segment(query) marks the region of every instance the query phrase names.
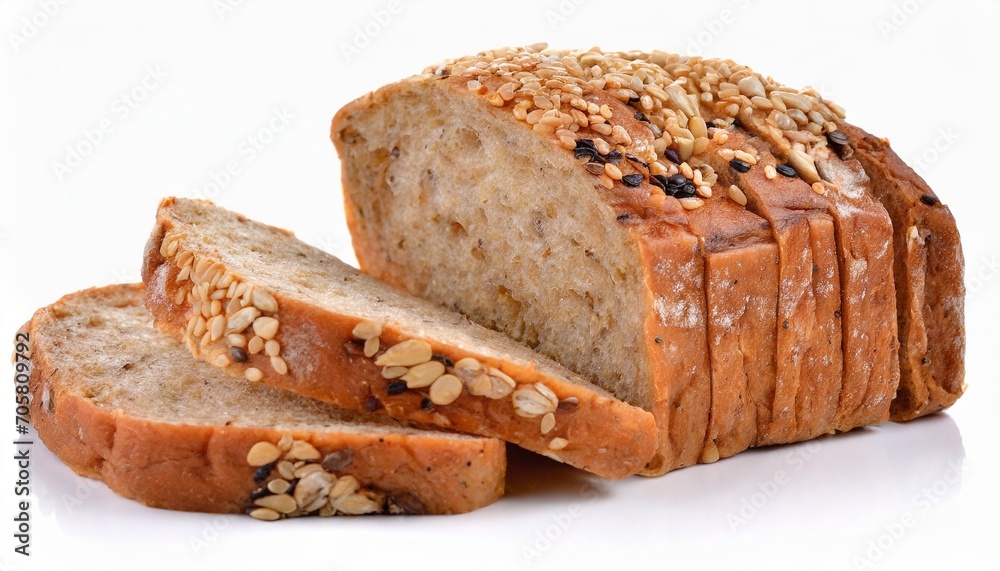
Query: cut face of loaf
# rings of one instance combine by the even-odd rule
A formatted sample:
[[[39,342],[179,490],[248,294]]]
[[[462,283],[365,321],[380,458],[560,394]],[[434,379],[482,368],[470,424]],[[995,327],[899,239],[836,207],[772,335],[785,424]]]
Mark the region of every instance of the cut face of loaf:
[[[168,198],[161,203],[145,256],[143,278],[147,286],[146,305],[160,329],[185,342],[193,355],[238,377],[279,387],[350,409],[385,413],[397,419],[439,426],[458,431],[501,438],[604,477],[619,478],[641,471],[655,451],[655,422],[648,412],[620,401],[547,358],[443,308],[390,287],[297,240],[289,232],[261,224],[207,202]]]
[[[293,516],[377,513],[460,513],[486,505],[502,496],[506,455],[501,441],[409,427],[384,416],[347,411],[264,385],[231,379],[212,366],[193,360],[181,343],[154,330],[143,307],[142,285],[116,285],[74,293],[37,312],[22,331],[30,337],[32,364],[30,379],[32,422],[44,443],[78,474],[103,480],[115,492],[154,507],[189,511],[244,513],[267,520]]]
[[[645,473],[656,474],[699,460],[710,461],[755,445],[789,442],[884,421],[900,382],[893,255],[901,230],[882,204],[864,165],[844,151],[843,110],[809,90],[792,90],[731,61],[686,58],[661,52],[587,53],[526,48],[493,50],[428,68],[424,74],[380,89],[344,107],[334,119],[330,134],[341,156],[348,221],[361,267],[383,280],[457,310],[561,361],[628,401],[653,411],[660,430],[659,453]],[[955,344],[943,344],[949,360],[962,360]],[[736,206],[747,210],[741,217],[725,217]],[[915,279],[897,269],[896,278]]]

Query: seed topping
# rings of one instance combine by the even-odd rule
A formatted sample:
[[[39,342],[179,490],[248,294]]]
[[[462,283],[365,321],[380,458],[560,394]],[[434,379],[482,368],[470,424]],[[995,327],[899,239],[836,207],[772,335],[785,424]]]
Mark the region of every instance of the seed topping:
[[[745,173],[749,171],[752,166],[747,162],[738,158],[734,158],[729,161],[730,167],[740,173]]]

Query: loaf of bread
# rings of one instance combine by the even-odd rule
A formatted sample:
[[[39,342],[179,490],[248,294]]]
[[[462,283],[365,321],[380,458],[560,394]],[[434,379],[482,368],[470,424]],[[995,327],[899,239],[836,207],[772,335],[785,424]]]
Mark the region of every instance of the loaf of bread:
[[[750,447],[796,441],[894,419],[907,419],[947,407],[962,393],[964,353],[962,255],[953,217],[927,187],[884,143],[845,123],[843,110],[811,89],[794,90],[733,61],[644,52],[558,51],[539,46],[488,51],[427,68],[422,74],[379,89],[343,107],[332,121],[331,136],[341,158],[347,217],[361,269],[383,281],[460,312],[547,355],[627,401],[652,412],[659,428],[658,451],[643,473],[649,475],[730,456]]]
[[[623,402],[543,356],[457,314],[393,288],[296,239],[291,233],[259,223],[204,201],[168,198],[162,201],[145,254],[143,277],[146,287],[146,306],[160,329],[185,343],[193,355],[238,377],[282,388],[353,410],[385,413],[394,418],[502,439],[607,478],[621,478],[643,469],[656,448],[656,427],[651,413]]]
[[[257,383],[231,379],[214,367],[194,360],[182,344],[156,331],[143,307],[142,284],[109,286],[71,294],[38,311],[23,329],[31,345],[30,417],[41,439],[59,458],[80,475],[101,479],[115,492],[153,507],[202,512],[241,513],[268,520],[305,515],[388,513],[462,513],[488,504],[502,496],[506,458],[503,441],[410,427],[384,416],[347,411]]]

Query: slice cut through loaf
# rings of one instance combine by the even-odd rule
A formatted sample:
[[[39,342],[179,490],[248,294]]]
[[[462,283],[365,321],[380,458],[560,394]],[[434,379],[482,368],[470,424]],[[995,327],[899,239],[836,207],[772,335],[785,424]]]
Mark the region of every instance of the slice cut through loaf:
[[[387,417],[344,410],[268,386],[229,378],[217,369],[193,359],[181,343],[155,330],[143,306],[143,287],[139,284],[106,286],[71,294],[38,311],[22,331],[29,336],[32,364],[30,375],[31,419],[45,445],[80,475],[101,479],[115,492],[153,507],[202,512],[243,513],[267,520],[306,515],[385,513],[437,514],[466,512],[491,503],[502,495],[506,461],[503,441],[409,427]]]
[[[401,292],[300,241],[289,232],[258,223],[204,201],[168,198],[161,203],[145,256],[143,278],[147,286],[146,305],[160,329],[184,341],[195,356],[240,377],[259,381],[354,410],[382,411],[395,418],[444,427],[463,432],[498,437],[604,477],[620,478],[640,471],[652,457],[656,443],[656,426],[650,413],[620,401],[547,358],[443,308]]]

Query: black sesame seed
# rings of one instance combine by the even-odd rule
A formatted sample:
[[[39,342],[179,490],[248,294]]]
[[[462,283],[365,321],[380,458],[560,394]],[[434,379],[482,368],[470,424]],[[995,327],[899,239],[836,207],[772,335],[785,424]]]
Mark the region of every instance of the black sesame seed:
[[[622,182],[627,186],[632,187],[636,187],[640,185],[643,179],[642,174],[634,174],[624,175],[622,178]]]
[[[648,168],[649,164],[635,156],[631,154],[626,153],[625,158],[632,162],[642,165],[643,167]]]
[[[638,120],[643,122],[650,123],[649,119],[646,116],[646,115],[641,112],[636,112],[634,116],[634,118]]]
[[[734,158],[729,161],[730,167],[737,171],[741,173],[745,173],[749,171],[751,167],[750,164],[742,160]]]
[[[253,478],[256,483],[260,483],[266,480],[275,464],[276,463],[272,463],[259,467],[255,472]]]
[[[787,164],[780,164],[776,166],[776,171],[783,176],[793,178],[797,177],[797,173],[794,168]]]
[[[245,350],[239,347],[234,346],[230,348],[230,353],[234,361],[239,362],[245,362],[248,358],[247,354]]]
[[[677,152],[672,149],[666,149],[664,152],[664,157],[672,162],[680,165],[681,161]]]
[[[386,393],[391,396],[401,394],[407,390],[407,383],[404,381],[393,381],[387,384]]]
[[[626,214],[622,214],[617,216],[616,219],[619,221],[625,221],[630,219],[631,215],[627,213]]]
[[[667,187],[667,178],[663,175],[652,175],[649,182],[653,185],[658,187],[665,192]]]
[[[614,150],[603,156],[605,160],[610,163],[615,164],[619,163],[623,159],[623,155],[619,150]]]
[[[920,199],[921,202],[929,206],[934,206],[939,202],[934,196],[928,195],[923,195]]]
[[[421,401],[421,408],[425,411],[431,411],[434,407],[432,401],[427,397],[423,397]]]
[[[584,168],[591,174],[596,175],[604,174],[605,168],[603,164],[599,162],[589,162],[584,164]]]
[[[838,130],[828,132],[827,137],[830,142],[839,145],[846,145],[850,143],[850,138],[845,132]]]

